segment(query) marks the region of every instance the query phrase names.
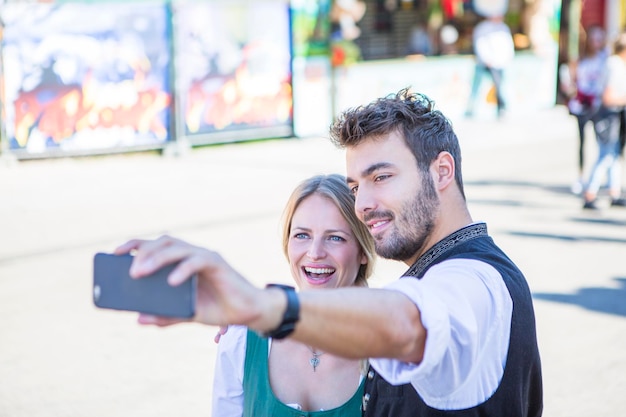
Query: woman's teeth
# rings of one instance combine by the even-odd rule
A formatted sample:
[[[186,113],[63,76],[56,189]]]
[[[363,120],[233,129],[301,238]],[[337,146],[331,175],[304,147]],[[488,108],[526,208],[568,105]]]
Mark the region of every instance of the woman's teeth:
[[[335,269],[331,268],[322,268],[304,267],[304,271],[308,274],[319,275],[331,274],[335,272]]]

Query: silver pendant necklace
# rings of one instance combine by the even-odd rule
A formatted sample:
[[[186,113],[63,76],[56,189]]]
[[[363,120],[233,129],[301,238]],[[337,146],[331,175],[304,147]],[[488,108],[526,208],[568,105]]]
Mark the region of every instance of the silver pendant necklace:
[[[312,353],[313,357],[309,359],[309,362],[313,368],[313,371],[316,372],[316,367],[320,364],[320,360],[319,357],[323,355],[326,352],[317,352],[312,348],[308,346],[307,347],[310,351]]]

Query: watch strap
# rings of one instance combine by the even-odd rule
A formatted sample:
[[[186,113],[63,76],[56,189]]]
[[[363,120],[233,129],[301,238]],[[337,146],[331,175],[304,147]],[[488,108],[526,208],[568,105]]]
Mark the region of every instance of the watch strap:
[[[299,299],[294,287],[280,284],[268,284],[265,288],[279,288],[283,290],[287,297],[287,306],[280,324],[277,328],[262,335],[264,337],[270,337],[276,339],[283,339],[293,332],[296,324],[299,319],[300,306]]]

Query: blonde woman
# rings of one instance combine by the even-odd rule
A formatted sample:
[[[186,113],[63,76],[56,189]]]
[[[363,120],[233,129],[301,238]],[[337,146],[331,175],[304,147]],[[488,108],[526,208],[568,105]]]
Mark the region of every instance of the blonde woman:
[[[366,365],[363,361],[338,357],[290,339],[279,340],[262,337],[242,326],[231,326],[225,335],[221,336],[216,364],[213,397],[213,417],[269,416],[278,417],[302,416],[302,411],[307,411],[307,416],[328,417],[360,416],[363,391],[363,375]],[[367,286],[367,279],[371,274],[374,256],[374,243],[366,227],[357,218],[354,209],[354,199],[341,175],[314,176],[301,183],[293,192],[285,208],[283,228],[283,251],[290,265],[292,276],[298,289],[319,289],[352,286]]]

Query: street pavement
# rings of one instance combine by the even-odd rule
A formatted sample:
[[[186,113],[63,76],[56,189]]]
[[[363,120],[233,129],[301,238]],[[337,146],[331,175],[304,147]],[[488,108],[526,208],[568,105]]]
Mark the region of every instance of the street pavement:
[[[190,323],[165,329],[137,325],[136,314],[95,309],[91,300],[92,258],[97,251],[108,252],[131,237],[154,237],[167,233],[217,250],[256,284],[290,281],[288,268],[280,248],[280,215],[289,193],[300,180],[317,173],[344,172],[343,151],[335,149],[325,137],[270,140],[195,148],[178,157],[164,157],[157,153],[145,153],[26,161],[0,164],[0,417],[110,417],[209,416],[216,344],[212,341],[217,328]],[[581,199],[568,190],[576,175],[576,121],[561,107],[509,115],[501,122],[487,117],[453,120],[465,156],[463,169],[469,206],[475,220],[485,220],[495,240],[525,272],[534,296],[540,350],[543,364],[546,417],[624,416],[626,399],[626,209],[609,208],[603,195],[600,212],[583,212]],[[405,266],[389,261],[379,261],[371,286],[378,287],[396,278]],[[589,166],[595,157],[595,142],[589,139],[587,149]]]

